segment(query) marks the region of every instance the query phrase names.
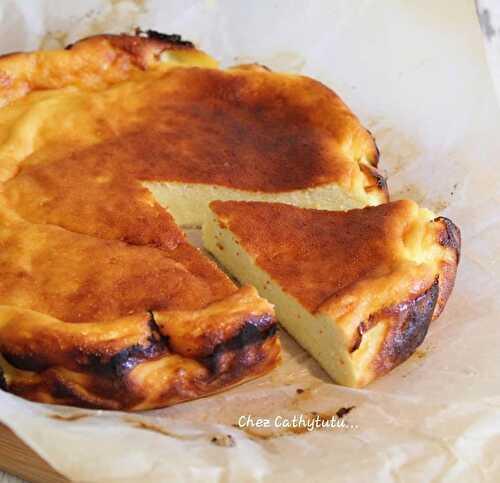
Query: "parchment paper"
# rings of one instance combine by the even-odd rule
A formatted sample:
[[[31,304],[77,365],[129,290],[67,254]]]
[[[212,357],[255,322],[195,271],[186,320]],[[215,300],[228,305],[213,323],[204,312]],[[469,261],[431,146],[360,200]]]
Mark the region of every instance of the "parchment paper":
[[[500,115],[473,0],[241,1],[220,0],[200,1],[4,1],[0,3],[1,51],[56,47],[91,33],[125,31],[135,26],[182,34],[228,65],[251,60],[265,64],[274,69],[299,72],[318,78],[340,94],[377,138],[393,197],[410,197],[453,220],[462,228],[463,252],[455,290],[443,316],[433,325],[424,344],[410,360],[363,391],[336,386],[297,345],[284,335],[285,363],[269,376],[219,395],[159,411],[137,414],[90,411],[33,404],[0,391],[0,419],[59,471],[73,480],[106,482],[149,481],[374,481],[494,481],[500,479],[500,386],[499,261]],[[355,406],[344,418],[348,427],[297,433],[281,429],[243,431],[233,426],[243,414],[269,418],[314,412],[328,416],[350,406]]]

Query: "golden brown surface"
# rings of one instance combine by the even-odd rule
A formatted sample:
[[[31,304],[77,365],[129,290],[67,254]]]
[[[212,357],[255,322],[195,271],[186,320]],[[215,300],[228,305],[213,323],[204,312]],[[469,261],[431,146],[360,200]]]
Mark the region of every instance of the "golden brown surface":
[[[161,68],[163,52],[168,53],[168,62],[209,65],[215,68],[216,62],[203,52],[196,49],[192,44],[174,36],[165,35],[150,31],[145,33],[138,31],[136,36],[124,35],[101,35],[90,37],[69,46],[64,50],[13,53],[0,56],[0,90],[1,106],[36,90],[56,89],[69,86],[76,86],[96,91],[125,80],[140,78],[144,70]]]
[[[211,394],[265,373],[280,361],[280,344],[275,334],[276,322],[272,307],[250,287],[237,288],[213,263],[190,246],[169,215],[140,183],[140,174],[154,170],[160,151],[149,158],[144,154],[158,142],[165,150],[169,129],[181,129],[178,122],[169,127],[166,118],[157,129],[145,129],[161,111],[161,99],[182,87],[165,79],[181,64],[215,66],[213,59],[188,44],[156,35],[151,37],[101,36],[87,39],[64,51],[15,54],[0,58],[0,97],[4,106],[0,111],[0,263],[0,387],[35,401],[114,409],[138,410],[159,407]],[[168,109],[167,117],[176,117],[174,111]],[[166,161],[161,169],[169,170]]]
[[[15,55],[0,58],[0,100],[5,106],[0,112],[0,179],[5,181],[4,193],[9,206],[29,221],[55,224],[77,232],[134,243],[163,244],[165,216],[140,181],[155,181],[216,184],[237,189],[274,193],[337,184],[364,204],[377,204],[388,199],[384,181],[376,171],[378,153],[373,139],[335,93],[316,81],[305,77],[273,73],[254,65],[222,71],[214,68],[215,62],[200,51],[155,39],[125,36],[98,36],[79,42],[69,50]]]
[[[411,226],[412,218],[408,216],[413,206],[410,202],[394,202],[370,209],[335,212],[302,209],[275,203],[265,204],[257,202],[214,202],[210,205],[222,224],[227,226],[242,241],[247,252],[255,256],[258,264],[273,276],[287,292],[299,300],[309,311],[314,312],[334,294],[339,293],[375,271],[384,272],[386,267],[390,267],[404,248],[404,232]]]
[[[279,343],[274,333],[276,322],[272,308],[249,287],[238,289],[215,265],[187,243],[178,228],[170,221],[170,249],[130,245],[116,240],[104,240],[70,232],[57,226],[30,224],[3,208],[1,213],[0,262],[2,273],[0,280],[0,366],[3,370],[3,384],[9,390],[30,399],[83,406],[123,409],[144,409],[161,406],[205,395],[266,372],[279,362]]]
[[[100,322],[68,323],[37,312],[10,306],[1,306],[0,347],[0,366],[3,370],[3,385],[7,390],[35,401],[112,409],[140,410],[164,406],[210,394],[266,373],[280,361],[280,345],[275,333],[276,323],[271,306],[257,296],[254,288],[244,287],[222,301],[212,303],[195,311],[198,330],[204,337],[186,334],[183,325],[185,321],[177,311],[164,310],[138,313],[118,319]],[[219,314],[215,324],[213,313]],[[156,324],[156,318],[161,320],[161,326]],[[227,330],[232,324],[234,330]]]
[[[215,265],[187,243],[179,229],[171,222],[167,234],[172,242],[170,250],[144,246],[136,246],[113,240],[104,240],[74,233],[55,226],[33,224],[21,221],[3,221],[0,233],[0,264],[2,271],[0,282],[0,302],[5,305],[11,305],[44,313],[68,322],[98,322],[149,310],[178,309],[194,310],[230,295],[236,291],[236,287]]]
[[[371,355],[363,378],[357,384],[363,385],[397,365],[411,355],[424,338],[431,320],[436,318],[442,311],[453,287],[460,251],[460,231],[449,219],[437,218],[411,201],[403,200],[378,206],[344,212],[334,212],[302,209],[283,204],[251,202],[212,202],[210,206],[222,227],[229,229],[244,249],[255,261],[287,293],[291,295],[312,313],[327,315],[345,332],[354,361],[358,358],[357,349],[364,348],[362,340],[377,336],[375,353]]]
[[[0,350],[3,354],[1,384],[16,393],[35,400],[110,408],[143,409],[165,405],[211,393],[265,372],[278,363],[279,351],[272,308],[248,287],[238,290],[230,280],[188,244],[168,213],[160,207],[141,182],[152,181],[212,184],[250,191],[276,193],[336,184],[363,204],[376,204],[388,200],[384,180],[377,172],[378,152],[373,139],[335,93],[318,82],[305,77],[273,73],[255,64],[218,71],[215,60],[178,38],[149,32],[131,36],[102,35],[85,39],[64,50],[13,54],[0,57],[0,265]]]
[[[363,184],[366,180],[359,163],[377,166],[377,152],[372,138],[338,97],[323,85],[309,78],[248,69],[220,70],[182,67],[146,74],[132,83],[124,83],[107,90],[94,92],[90,99],[81,99],[87,92],[64,91],[49,97],[56,116],[62,111],[70,117],[55,131],[30,133],[38,147],[20,162],[24,164],[55,162],[71,157],[73,164],[94,165],[96,156],[105,156],[107,169],[119,168],[137,179],[217,184],[252,191],[277,192],[308,188],[334,182],[349,190],[356,183]],[[63,135],[67,128],[71,137],[77,134],[80,145],[86,141],[83,133],[75,133],[74,117],[83,130],[92,131],[89,145],[97,139],[100,143],[89,149],[79,149],[69,146],[54,153],[43,148],[56,139],[66,141]],[[22,100],[32,102],[31,109],[36,111],[39,95],[31,95]],[[82,126],[79,110],[85,110],[88,124]],[[68,168],[61,164],[52,168],[61,173],[66,173]],[[75,104],[67,114],[68,100]],[[124,106],[123,95],[132,98]],[[47,103],[47,97],[43,96],[39,102]]]

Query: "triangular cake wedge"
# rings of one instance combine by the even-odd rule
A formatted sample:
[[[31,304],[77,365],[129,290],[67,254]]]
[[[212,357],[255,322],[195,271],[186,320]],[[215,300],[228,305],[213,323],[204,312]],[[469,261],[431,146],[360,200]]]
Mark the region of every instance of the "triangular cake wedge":
[[[280,351],[273,308],[250,287],[238,288],[216,265],[190,246],[177,225],[201,225],[212,199],[275,199],[301,205],[338,209],[377,204],[388,200],[384,180],[377,172],[378,152],[371,135],[335,93],[317,81],[302,76],[274,73],[257,64],[219,70],[215,60],[178,36],[139,31],[134,35],[100,35],[84,39],[64,49],[0,56],[0,143],[0,387],[36,401],[130,410],[154,408],[211,394],[267,372],[278,363]]]
[[[411,201],[403,200],[378,206],[341,212],[302,209],[284,204],[251,202],[213,202],[210,206],[212,213],[203,228],[204,245],[228,271],[242,282],[254,285],[262,295],[275,305],[278,319],[285,328],[320,364],[337,383],[354,387],[362,387],[407,359],[423,341],[431,321],[441,313],[453,287],[460,251],[460,231],[450,220],[436,216]]]

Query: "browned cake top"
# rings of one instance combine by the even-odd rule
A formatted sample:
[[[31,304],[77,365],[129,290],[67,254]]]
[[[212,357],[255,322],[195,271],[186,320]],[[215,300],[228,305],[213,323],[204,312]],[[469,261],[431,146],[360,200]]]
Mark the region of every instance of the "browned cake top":
[[[222,71],[214,68],[215,62],[205,54],[187,45],[178,46],[152,38],[121,36],[98,36],[79,42],[69,50],[11,55],[0,59],[0,102],[6,106],[0,111],[0,180],[7,181],[4,191],[10,207],[30,221],[52,223],[88,234],[134,241],[138,238],[158,244],[161,237],[160,214],[140,181],[170,181],[213,184],[252,191],[278,192],[310,188],[334,182],[368,203],[375,204],[387,199],[381,179],[374,170],[379,156],[373,139],[335,93],[318,82],[305,77],[273,73],[255,65]]]
[[[282,321],[304,346],[319,358],[333,377],[348,385],[360,387],[390,370],[408,358],[422,342],[432,321],[441,313],[453,289],[460,252],[460,231],[449,219],[437,217],[408,199],[372,207],[344,212],[308,210],[277,203],[231,202],[214,201],[210,206],[215,215],[215,224],[209,244],[211,250],[245,280],[248,261],[242,254],[243,249],[259,268],[268,274],[257,278],[260,290],[276,297],[278,315],[287,301],[276,296],[275,285],[319,317],[316,324],[292,310]],[[340,342],[322,344],[321,337],[325,322],[334,326]],[[343,347],[345,358],[337,364],[338,347]],[[234,242],[227,243],[225,228],[233,234]],[[228,248],[227,256],[221,255]]]
[[[187,242],[184,235],[167,212],[155,203],[150,193],[137,181],[133,166],[142,160],[141,152],[126,146],[126,135],[136,135],[136,147],[141,145],[140,133],[144,121],[153,125],[153,113],[147,114],[148,106],[155,107],[154,96],[160,95],[158,79],[169,74],[163,67],[161,53],[169,54],[170,67],[188,61],[192,64],[215,65],[210,57],[174,37],[154,35],[150,38],[142,36],[100,36],[87,39],[67,50],[14,54],[0,57],[0,98],[4,107],[0,110],[0,168],[5,178],[0,206],[0,261],[3,273],[0,283],[0,303],[47,314],[67,322],[88,322],[110,320],[151,310],[176,309],[196,310],[232,294],[237,289],[229,279]],[[120,164],[120,155],[128,156],[128,163]]]
[[[395,271],[409,255],[413,237],[418,251],[422,247],[417,244],[419,235],[414,228],[421,215],[416,204],[408,199],[379,206],[345,212],[336,212],[302,209],[278,203],[238,202],[212,202],[211,207],[223,225],[228,227],[241,242],[247,252],[256,257],[256,263],[265,270],[289,293],[299,300],[305,307],[314,312],[329,299],[350,289],[361,280],[374,280]],[[422,279],[422,274],[412,267],[417,280]],[[429,274],[431,283],[437,271]],[[423,259],[432,253],[424,250]],[[377,293],[371,284],[372,293]]]
[[[217,65],[209,56],[176,37],[151,33],[147,36],[100,36],[87,39],[66,50],[0,56],[0,345],[0,388],[37,401],[115,409],[143,409],[154,408],[206,395],[267,372],[279,362],[280,350],[273,308],[250,287],[239,287],[188,242],[167,211],[161,208],[139,181],[175,171],[176,160],[187,156],[184,148],[197,131],[186,132],[186,116],[177,115],[176,91],[183,91],[180,83],[167,80],[179,65],[202,66],[209,72]],[[179,130],[177,141],[170,130]]]
[[[308,188],[335,182],[349,189],[354,177],[362,176],[358,161],[376,164],[376,153],[372,139],[338,97],[320,83],[308,78],[271,73],[261,69],[220,71],[215,69],[187,68],[174,68],[154,79],[147,79],[97,93],[87,100],[84,92],[56,93],[57,103],[49,104],[54,116],[67,109],[66,99],[79,104],[54,131],[30,118],[36,130],[29,135],[36,144],[21,164],[45,164],[38,171],[56,171],[64,178],[69,170],[67,160],[89,171],[95,169],[95,159],[105,159],[107,170],[125,172],[137,179],[207,183],[254,191],[277,192]],[[31,95],[33,103],[28,109],[41,116],[40,104],[47,103],[47,97],[37,102],[36,95]],[[86,113],[79,117],[78,109],[85,109]],[[78,144],[68,143],[74,137]],[[28,176],[31,167],[24,167]],[[56,150],[51,149],[55,143],[59,144]]]
[[[136,313],[165,309],[172,310],[176,309],[195,310],[228,296],[236,291],[236,287],[215,265],[187,243],[179,229],[172,222],[164,236],[169,237],[170,249],[130,245],[116,240],[104,240],[70,232],[55,226],[32,224],[17,220],[3,223],[0,232],[0,264],[2,271],[0,282],[0,303],[41,312],[67,322],[83,322],[108,321]]]

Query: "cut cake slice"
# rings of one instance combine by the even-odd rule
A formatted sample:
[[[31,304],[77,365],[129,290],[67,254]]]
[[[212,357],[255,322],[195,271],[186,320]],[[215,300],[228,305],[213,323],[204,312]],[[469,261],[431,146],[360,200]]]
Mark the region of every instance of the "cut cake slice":
[[[203,235],[205,246],[227,270],[242,282],[254,285],[262,296],[275,304],[278,318],[287,331],[312,355],[336,382],[348,386],[361,387],[406,360],[423,341],[431,321],[441,313],[453,287],[460,250],[460,231],[449,219],[437,217],[408,199],[377,206],[343,212],[304,209],[278,203],[213,201],[210,206],[213,215],[205,222]]]

